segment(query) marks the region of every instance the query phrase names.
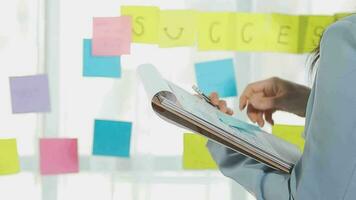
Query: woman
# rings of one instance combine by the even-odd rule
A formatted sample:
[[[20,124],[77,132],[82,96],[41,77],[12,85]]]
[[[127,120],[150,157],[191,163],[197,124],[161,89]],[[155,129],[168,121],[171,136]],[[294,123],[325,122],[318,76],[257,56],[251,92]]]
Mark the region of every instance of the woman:
[[[262,126],[266,121],[273,125],[272,113],[277,110],[282,110],[306,117],[305,134],[306,141],[303,155],[290,174],[286,174],[268,167],[216,143],[209,141],[208,148],[223,174],[235,180],[243,186],[258,199],[273,200],[285,200],[289,199],[302,200],[356,200],[356,194],[356,55],[356,14],[338,21],[330,26],[324,33],[320,46],[320,52],[317,57],[318,68],[312,89],[280,79],[274,78],[250,84],[240,96],[240,109],[247,107],[247,113],[250,119]],[[231,114],[231,109],[226,107],[226,102],[219,100],[217,94],[212,93],[211,98],[212,102],[220,107],[221,111]]]

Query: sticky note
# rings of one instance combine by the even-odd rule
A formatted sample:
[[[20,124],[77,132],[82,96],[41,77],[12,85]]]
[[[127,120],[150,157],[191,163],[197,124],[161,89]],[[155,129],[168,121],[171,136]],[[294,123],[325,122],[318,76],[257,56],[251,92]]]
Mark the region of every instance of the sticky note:
[[[235,50],[240,51],[262,51],[266,49],[267,41],[266,36],[269,29],[270,15],[266,14],[248,13],[235,13],[234,29],[236,33],[235,36]]]
[[[233,13],[225,12],[200,12],[198,15],[198,50],[234,50],[235,41],[234,43],[235,38],[234,23],[235,18]]]
[[[44,74],[39,75],[28,76],[14,77],[9,77],[10,83],[11,96],[12,104],[12,113],[19,113],[42,112],[50,112],[50,104],[49,89],[48,76]]]
[[[304,127],[304,126],[283,125],[282,125],[274,125],[272,128],[272,134],[282,139],[286,140],[286,141],[295,145],[302,151],[303,151],[305,142],[303,137]]]
[[[240,120],[232,116],[226,114],[222,112],[217,112],[217,115],[220,121],[229,126],[236,129],[243,130],[246,132],[251,134],[252,135],[256,133],[258,133],[262,130],[259,127],[248,123]]]
[[[77,139],[65,138],[53,138],[47,139],[42,138],[44,139],[40,139],[40,169],[42,175],[51,175],[67,173],[75,173],[79,171],[78,156],[77,143]]]
[[[356,14],[354,13],[337,13],[334,15],[335,19],[335,20],[339,20],[343,18],[347,17],[353,14]]]
[[[91,52],[92,48],[92,40],[88,39],[84,39],[83,42],[83,76],[90,77],[106,77],[117,78],[121,77],[121,70],[120,57],[118,56],[93,56]]]
[[[196,41],[196,36],[197,32],[196,27],[196,12],[191,10],[166,10],[160,12],[159,33],[159,46],[162,47],[188,46],[194,45]]]
[[[131,17],[127,16],[122,16],[120,17],[97,17],[93,19],[93,43],[92,54],[96,56],[116,56],[130,53],[130,48],[132,37],[132,32]]]
[[[228,97],[237,96],[237,89],[235,77],[234,65],[232,59],[222,59],[224,60],[219,60],[197,63],[195,65],[195,71],[197,83],[198,87],[206,94],[210,94],[212,92],[218,92],[220,97]]]
[[[189,133],[185,133],[184,136],[184,140],[183,161],[183,168],[186,169],[192,169],[196,170],[201,169],[217,169],[217,166],[215,162],[211,156],[206,146],[206,144],[208,140],[204,137],[197,134]]]
[[[17,150],[17,144],[16,139],[0,139],[0,175],[4,175],[18,173],[20,170],[19,158]]]
[[[271,17],[270,31],[268,33],[268,44],[265,49],[266,51],[279,52],[298,53],[299,25],[299,16],[288,15],[280,14],[272,14]]]
[[[114,156],[119,157],[129,157],[130,147],[131,134],[132,124],[131,122],[116,121],[104,120],[95,120],[94,132],[93,155]]]
[[[320,40],[323,33],[326,28],[336,20],[333,16],[302,16],[300,17],[301,21],[301,29],[299,41],[300,47],[300,51],[301,53],[313,51],[315,48],[319,46]]]
[[[159,14],[159,9],[158,7],[148,6],[122,6],[121,9],[121,15],[127,16],[131,16],[132,18],[132,34],[133,34],[132,38],[134,42],[141,43],[155,44],[158,43],[158,36]]]

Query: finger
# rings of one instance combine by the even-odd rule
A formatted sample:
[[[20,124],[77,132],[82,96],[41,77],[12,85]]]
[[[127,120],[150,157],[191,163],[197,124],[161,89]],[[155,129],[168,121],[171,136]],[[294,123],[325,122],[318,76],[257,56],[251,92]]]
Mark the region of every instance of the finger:
[[[241,112],[246,106],[248,101],[248,98],[245,96],[240,96],[239,103],[239,108]]]
[[[273,126],[274,125],[274,121],[272,117],[272,115],[274,111],[266,111],[264,114],[265,120],[270,124]]]
[[[226,114],[231,115],[235,114],[234,113],[232,109],[230,108],[228,108]]]
[[[273,110],[278,108],[278,103],[277,105],[278,99],[278,97],[265,97],[263,93],[259,93],[252,95],[249,99],[249,103],[255,108],[259,110],[264,110],[262,111],[269,110]]]
[[[240,96],[239,105],[240,110],[242,110],[246,107],[248,99],[255,93],[262,92],[263,92],[264,88],[265,88],[267,83],[268,83],[268,80],[261,80],[263,81],[259,81],[249,84],[244,90],[241,94]]]
[[[247,115],[252,122],[255,123],[257,122],[257,115],[258,111],[255,109],[254,109],[252,105],[248,104],[247,107]]]
[[[211,101],[212,104],[216,106],[220,105],[219,104],[219,97],[218,93],[214,92],[212,92],[209,97]]]
[[[263,118],[263,112],[259,111],[257,114],[257,119],[256,120],[259,126],[262,127],[264,126],[265,122]]]
[[[219,106],[218,106],[221,112],[222,112],[226,113],[228,109],[227,110],[227,105],[226,101],[222,100],[219,101]]]

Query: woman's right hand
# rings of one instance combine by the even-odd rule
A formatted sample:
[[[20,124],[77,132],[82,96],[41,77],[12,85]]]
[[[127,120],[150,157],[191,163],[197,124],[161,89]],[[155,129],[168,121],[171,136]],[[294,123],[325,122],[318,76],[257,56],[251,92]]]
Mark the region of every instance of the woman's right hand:
[[[305,115],[308,98],[309,98],[310,90],[308,87],[291,82],[278,78],[273,78],[264,80],[252,83],[247,86],[240,97],[239,109],[242,110],[247,107],[247,114],[252,122],[257,122],[260,127],[264,126],[265,120],[273,125],[274,123],[272,116],[273,113],[278,110],[289,112],[304,117]]]

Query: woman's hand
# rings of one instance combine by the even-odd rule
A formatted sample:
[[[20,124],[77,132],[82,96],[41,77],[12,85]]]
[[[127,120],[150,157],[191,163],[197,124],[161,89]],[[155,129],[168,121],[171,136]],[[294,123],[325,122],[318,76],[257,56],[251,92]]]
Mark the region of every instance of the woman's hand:
[[[227,107],[227,105],[226,101],[222,100],[219,99],[218,93],[214,92],[212,92],[209,97],[211,101],[212,104],[218,107],[220,111],[225,113],[229,115],[233,115],[233,110],[231,108]]]
[[[274,123],[272,116],[273,113],[278,110],[289,112],[304,117],[305,115],[307,103],[309,96],[310,92],[310,88],[278,78],[273,78],[264,80],[252,83],[247,86],[241,95],[239,105],[240,110],[243,110],[247,105],[247,114],[252,122],[257,122],[260,127],[264,126],[265,120],[273,125]]]
[[[247,114],[251,121],[255,123],[257,122],[259,126],[263,127],[266,121],[272,125],[274,124],[272,116],[273,113],[278,110],[289,112],[304,117],[305,115],[307,103],[310,92],[310,88],[278,78],[272,78],[252,83],[247,86],[240,97],[239,109],[242,110],[247,107]],[[232,116],[233,110],[227,107],[226,101],[219,99],[218,93],[214,92],[210,94],[211,102],[223,112]]]

